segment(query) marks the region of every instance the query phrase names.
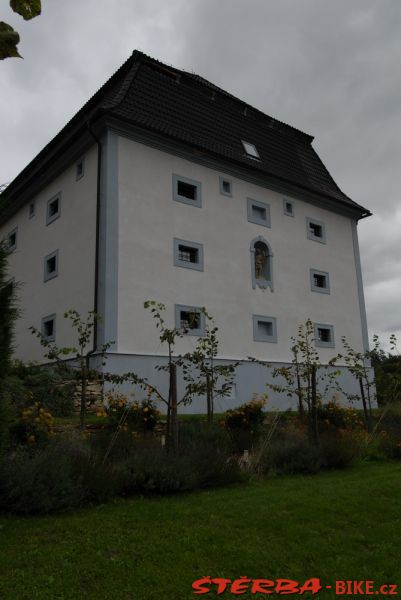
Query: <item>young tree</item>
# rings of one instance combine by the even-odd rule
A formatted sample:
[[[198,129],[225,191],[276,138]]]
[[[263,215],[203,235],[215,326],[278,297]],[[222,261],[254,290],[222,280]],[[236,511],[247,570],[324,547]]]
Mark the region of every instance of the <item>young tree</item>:
[[[61,371],[77,381],[80,387],[80,427],[84,429],[88,402],[88,396],[87,391],[88,381],[92,379],[99,379],[99,372],[90,368],[90,357],[94,354],[94,350],[89,348],[94,328],[101,317],[93,311],[89,311],[86,319],[83,319],[79,313],[75,310],[69,310],[64,313],[64,318],[69,319],[72,327],[76,333],[76,341],[77,345],[73,347],[63,347],[59,348],[54,342],[47,340],[43,334],[34,327],[30,327],[31,332],[38,337],[41,344],[46,350],[45,355],[50,361],[54,361]],[[106,343],[101,347],[97,353],[104,361],[106,351],[110,347],[111,343]]]
[[[169,389],[167,398],[163,396],[157,388],[153,386],[146,380],[142,380],[142,385],[155,395],[158,399],[166,405],[167,409],[167,442],[166,446],[167,450],[178,451],[178,406],[191,403],[194,395],[202,393],[205,389],[203,385],[193,377],[192,370],[189,368],[190,360],[189,354],[184,357],[179,355],[174,357],[174,347],[177,339],[182,338],[186,332],[186,329],[167,328],[163,315],[165,309],[165,305],[152,300],[144,302],[144,308],[149,309],[156,322],[156,326],[159,330],[159,338],[161,343],[167,344],[168,357],[166,365],[158,365],[157,370],[168,372],[169,380]],[[178,398],[177,380],[177,372],[181,367],[185,384],[185,389],[181,398]],[[136,378],[138,383],[140,383],[140,379]]]
[[[285,381],[285,385],[267,384],[270,388],[279,393],[285,393],[290,397],[296,396],[298,400],[298,409],[301,415],[306,407],[308,421],[309,437],[316,446],[319,442],[318,415],[318,405],[320,400],[334,384],[339,374],[338,370],[329,372],[328,368],[334,366],[335,358],[326,365],[322,364],[315,346],[314,329],[313,322],[309,318],[304,325],[299,325],[297,338],[291,338],[293,344],[291,350],[293,357],[291,366],[275,368],[272,373],[273,378],[282,377]],[[319,383],[325,383],[324,391],[319,393]]]
[[[9,409],[4,390],[4,382],[9,372],[13,346],[13,332],[14,324],[18,316],[19,312],[16,305],[15,291],[16,287],[15,283],[9,280],[7,269],[7,261],[8,253],[6,243],[0,243],[0,451],[4,445],[8,435],[9,419]]]
[[[216,364],[216,359],[218,355],[219,342],[218,339],[218,329],[212,317],[208,314],[206,310],[202,308],[202,312],[206,321],[204,335],[198,338],[197,344],[194,352],[185,356],[190,364],[199,371],[201,384],[202,380],[206,394],[207,408],[207,419],[210,424],[213,420],[214,408],[214,400],[219,397],[224,397],[228,396],[232,387],[238,362],[233,363],[228,365]]]

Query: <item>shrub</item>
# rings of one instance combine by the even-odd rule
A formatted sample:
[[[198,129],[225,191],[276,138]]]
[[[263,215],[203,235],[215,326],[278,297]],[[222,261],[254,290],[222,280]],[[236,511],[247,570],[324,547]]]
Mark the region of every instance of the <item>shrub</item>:
[[[321,435],[320,440],[320,450],[322,465],[327,468],[344,468],[350,465],[359,454],[360,452],[360,443],[356,435],[352,432],[344,430],[337,430],[339,431],[326,432]]]
[[[21,408],[25,407],[35,402],[40,402],[44,409],[51,412],[55,416],[71,416],[74,411],[74,395],[76,383],[61,374],[61,372],[52,368],[39,366],[33,363],[24,364],[20,361],[15,361],[12,367],[12,371],[7,383],[7,386],[13,402]]]
[[[251,458],[253,469],[260,474],[267,474],[271,473],[282,474],[295,474],[299,473],[308,474],[317,473],[320,468],[320,459],[319,450],[309,442],[305,433],[300,429],[294,429],[292,427],[290,431],[282,430],[277,433],[271,440],[262,440],[259,447],[252,455]]]
[[[197,475],[198,483],[198,487],[214,487],[228,484],[240,481],[243,477],[237,460],[232,460],[233,443],[231,437],[225,428],[218,424],[195,421],[183,423],[180,427],[180,441],[179,445],[181,453],[190,458],[193,468]]]
[[[0,465],[0,508],[13,512],[26,514],[45,513],[81,506],[88,503],[106,501],[123,490],[122,471],[109,464],[104,464],[90,453],[84,439],[77,438],[63,438],[54,439],[45,447],[36,452],[23,448],[9,455]]]
[[[364,424],[356,411],[349,407],[343,407],[334,399],[324,405],[320,405],[318,408],[318,418],[322,424],[342,429],[355,429],[364,427]]]
[[[259,396],[255,394],[252,400],[235,409],[229,410],[225,413],[224,424],[231,437],[234,449],[239,452],[253,448],[257,441],[260,434],[265,417],[265,413],[263,412],[263,408],[266,402],[267,396]]]
[[[39,402],[36,402],[31,406],[21,409],[18,420],[12,429],[12,433],[19,442],[31,444],[42,444],[46,442],[51,434],[52,427],[54,422],[52,415],[41,406]]]
[[[125,464],[124,479],[124,491],[127,493],[137,492],[160,493],[175,493],[195,489],[198,485],[198,481],[189,457],[168,455],[162,448],[158,449],[137,451]]]
[[[135,400],[130,401],[124,394],[114,391],[110,391],[105,394],[106,406],[105,412],[114,426],[120,423],[122,416],[126,414],[125,422],[127,426],[138,431],[146,432],[150,432],[154,430],[160,418],[160,413],[157,409],[153,401],[149,398],[145,399],[140,402]]]
[[[229,410],[226,412],[225,425],[231,431],[240,429],[250,431],[255,429],[263,423],[265,416],[263,412],[263,408],[266,402],[266,396],[261,397],[254,395],[251,401],[248,402],[235,409]]]

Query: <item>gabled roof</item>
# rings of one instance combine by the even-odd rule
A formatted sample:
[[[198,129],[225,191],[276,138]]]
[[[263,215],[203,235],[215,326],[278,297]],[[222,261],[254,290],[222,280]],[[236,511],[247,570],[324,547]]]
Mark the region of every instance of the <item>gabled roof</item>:
[[[136,51],[129,58],[7,188],[1,199],[6,203],[42,169],[57,147],[66,143],[68,138],[87,127],[88,120],[92,121],[101,116],[108,116],[201,150],[217,158],[230,161],[259,175],[283,182],[318,195],[322,199],[326,198],[359,213],[360,218],[371,213],[354,202],[340,190],[312,147],[313,137],[275,119],[265,114],[197,75],[173,68]],[[251,158],[245,154],[242,139],[255,145],[260,156],[260,161]]]

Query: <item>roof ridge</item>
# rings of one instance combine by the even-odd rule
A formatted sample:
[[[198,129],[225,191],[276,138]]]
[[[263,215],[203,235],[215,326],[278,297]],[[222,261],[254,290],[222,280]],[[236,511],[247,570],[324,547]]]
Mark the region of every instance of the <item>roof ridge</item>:
[[[108,99],[101,105],[101,109],[108,110],[116,108],[124,99],[129,90],[130,87],[137,74],[140,67],[140,62],[133,62],[133,63],[123,81],[119,90],[115,95],[114,99]]]

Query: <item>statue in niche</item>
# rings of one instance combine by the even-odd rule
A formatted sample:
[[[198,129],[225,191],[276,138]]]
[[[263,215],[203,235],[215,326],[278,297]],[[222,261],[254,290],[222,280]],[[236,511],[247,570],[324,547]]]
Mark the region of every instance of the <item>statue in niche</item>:
[[[255,279],[265,279],[264,270],[268,257],[268,252],[264,249],[259,246],[255,246]]]

